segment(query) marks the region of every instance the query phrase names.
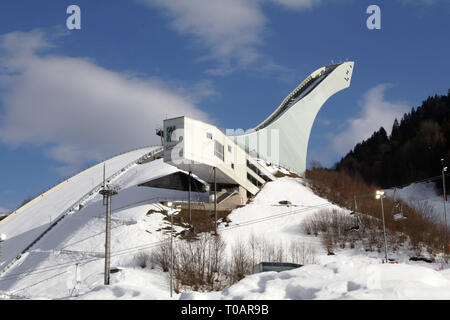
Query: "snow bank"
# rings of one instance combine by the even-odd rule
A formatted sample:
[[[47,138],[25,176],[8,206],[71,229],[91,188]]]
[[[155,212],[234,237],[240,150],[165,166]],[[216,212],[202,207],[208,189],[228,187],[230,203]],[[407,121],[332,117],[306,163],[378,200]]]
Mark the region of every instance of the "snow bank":
[[[17,297],[37,299],[170,299],[168,275],[157,269],[141,269],[133,259],[139,251],[147,252],[169,238],[167,230],[170,225],[163,214],[156,212],[149,214],[149,210],[161,210],[162,206],[156,203],[162,198],[187,199],[187,192],[141,187],[136,186],[150,179],[177,171],[159,159],[130,169],[114,182],[121,187],[120,193],[112,198],[111,266],[120,268],[119,272],[111,273],[111,286],[103,286],[105,226],[105,209],[99,195],[92,198],[82,210],[65,218],[7,271],[0,279],[0,298]],[[300,228],[303,220],[320,210],[338,208],[326,200],[315,195],[302,179],[285,177],[266,184],[249,204],[232,212],[229,216],[231,222],[219,224],[219,232],[227,245],[227,254],[229,259],[235,240],[248,241],[252,234],[276,242],[298,241],[314,248],[317,256],[316,264],[310,264],[298,269],[279,273],[269,272],[247,276],[243,280],[220,292],[205,293],[185,292],[172,298],[191,299],[450,299],[450,270],[436,271],[439,265],[422,262],[410,262],[407,255],[397,257],[400,263],[395,265],[381,265],[381,253],[342,249],[335,249],[336,256],[327,256],[319,237],[305,235]],[[78,185],[72,190],[68,189],[68,193],[83,191],[87,189]]]
[[[398,199],[402,200],[410,206],[414,208],[420,208],[421,205],[428,205],[433,209],[437,219],[440,221],[444,221],[444,206],[443,197],[437,194],[434,182],[423,182],[421,183],[414,183],[400,189],[397,189],[397,195]],[[450,219],[449,215],[450,209],[450,202],[447,201],[447,222],[450,226]],[[394,196],[394,189],[385,190],[387,196],[391,198],[395,197]]]
[[[359,255],[350,256],[344,253],[339,255],[328,257],[322,257],[321,264],[313,265],[308,265],[292,270],[278,273],[274,272],[265,272],[251,275],[221,292],[203,293],[190,292],[181,294],[180,299],[271,299],[275,300],[284,299],[402,299],[450,299],[450,270],[437,271],[425,266],[404,264],[381,264],[380,259]]]

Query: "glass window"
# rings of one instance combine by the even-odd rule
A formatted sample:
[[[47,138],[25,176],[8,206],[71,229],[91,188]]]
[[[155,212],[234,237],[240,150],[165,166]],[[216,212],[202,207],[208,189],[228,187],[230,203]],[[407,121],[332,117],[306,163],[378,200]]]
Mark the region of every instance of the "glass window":
[[[224,159],[224,147],[221,143],[216,140],[214,140],[215,144],[215,147],[214,152],[215,156],[216,156],[223,161]]]

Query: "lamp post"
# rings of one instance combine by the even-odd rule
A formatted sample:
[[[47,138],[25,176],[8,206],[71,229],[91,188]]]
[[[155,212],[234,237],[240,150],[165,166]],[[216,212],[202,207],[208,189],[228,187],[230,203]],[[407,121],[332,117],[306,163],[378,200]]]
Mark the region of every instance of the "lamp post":
[[[0,237],[0,259],[1,257],[1,246],[2,242],[4,242],[6,240],[7,236],[5,234],[1,234]],[[0,261],[1,263],[1,259]]]
[[[448,243],[448,239],[447,230],[448,229],[446,213],[446,191],[445,176],[445,172],[446,172],[448,168],[446,167],[444,167],[444,159],[441,159],[442,165],[443,166],[442,171],[443,194],[444,212],[444,224],[445,222],[444,228],[445,226],[444,252],[445,254],[445,247]]]
[[[104,196],[104,204],[106,200],[106,218],[105,241],[105,264],[104,281],[104,285],[110,285],[110,253],[111,231],[111,197],[117,194],[118,192],[117,188],[110,189],[104,185],[103,188],[98,192]]]
[[[169,214],[171,219],[170,246],[170,262],[171,260],[170,267],[170,296],[172,299],[173,293],[173,267],[174,263],[173,244],[173,218],[174,214],[180,212],[176,210],[180,208],[179,204],[175,208],[175,211],[172,207],[173,207],[173,203],[171,202],[167,202],[167,206],[171,208],[171,210],[167,212],[168,216]]]
[[[387,242],[386,235],[385,220],[384,215],[383,198],[385,197],[384,195],[384,191],[377,190],[376,193],[376,199],[380,199],[381,201],[382,216],[383,228],[384,237],[385,249],[385,259],[386,263],[388,263],[387,250]]]

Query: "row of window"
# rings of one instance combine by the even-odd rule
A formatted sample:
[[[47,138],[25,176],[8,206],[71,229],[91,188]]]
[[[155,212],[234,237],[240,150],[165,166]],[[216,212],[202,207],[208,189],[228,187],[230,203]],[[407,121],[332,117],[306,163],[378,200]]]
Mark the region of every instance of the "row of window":
[[[214,152],[215,156],[224,161],[224,145],[218,141],[214,139]],[[247,161],[247,167],[257,175],[267,182],[270,181],[269,177],[268,177],[264,174],[254,165],[248,160]],[[258,187],[262,185],[259,181],[251,175],[252,174],[247,173],[247,179],[253,184]],[[206,133],[207,138],[211,140],[213,139],[212,133]],[[232,152],[232,146],[228,145],[227,148],[230,153]],[[234,169],[234,165],[235,164],[231,163],[231,168]]]
[[[254,165],[248,160],[247,161],[247,167],[257,175],[263,179],[264,181],[269,182],[270,180],[270,178],[264,174]]]
[[[214,152],[215,156],[216,156],[223,161],[224,161],[224,148],[223,144],[222,144],[216,140],[214,140]]]
[[[262,185],[258,180],[248,173],[247,174],[247,179],[253,184],[258,187]]]
[[[223,161],[224,161],[224,146],[219,141],[215,140],[214,141],[214,151],[215,155]],[[206,135],[207,139],[213,140],[213,136],[212,133],[207,132]],[[227,146],[228,152],[232,153],[232,146],[229,145]],[[234,170],[234,166],[232,163],[232,167]]]

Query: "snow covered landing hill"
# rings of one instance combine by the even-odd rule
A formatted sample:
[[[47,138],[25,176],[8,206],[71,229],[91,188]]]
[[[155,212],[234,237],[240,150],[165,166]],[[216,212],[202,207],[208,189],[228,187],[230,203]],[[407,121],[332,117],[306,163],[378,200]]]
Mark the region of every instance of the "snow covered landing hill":
[[[381,264],[379,257],[371,256],[352,252],[348,250],[339,252],[336,256],[327,256],[321,255],[317,264],[307,265],[297,269],[280,272],[267,272],[250,275],[239,282],[220,292],[204,293],[191,292],[182,294],[180,299],[265,299],[269,300],[282,299],[318,299],[322,300],[339,299],[345,300],[358,299],[383,300],[402,299],[417,299],[422,300],[433,299],[437,300],[450,299],[450,268],[439,272],[426,265],[404,263],[394,264]]]
[[[82,209],[66,217],[43,237],[6,272],[0,276],[0,298],[8,299],[170,299],[168,274],[158,269],[142,268],[134,261],[137,253],[153,249],[168,239],[167,229],[169,225],[162,214],[155,212],[148,215],[149,209],[158,211],[162,208],[157,202],[164,199],[187,199],[187,193],[136,186],[152,178],[178,171],[174,167],[164,164],[162,160],[156,160],[148,163],[133,166],[113,182],[121,186],[120,193],[112,198],[112,267],[119,271],[111,274],[111,286],[103,286],[105,210],[98,195],[89,200]],[[319,237],[304,235],[300,226],[303,220],[322,209],[339,208],[326,200],[315,195],[302,179],[285,177],[266,184],[250,204],[235,210],[229,215],[230,223],[220,223],[219,232],[226,244],[226,256],[231,258],[236,241],[249,244],[252,237],[263,238],[275,244],[296,242],[314,250],[314,258],[310,263],[299,269],[278,273],[270,272],[251,275],[228,288],[218,292],[202,293],[185,291],[174,295],[174,299],[397,299],[450,299],[450,270],[436,271],[440,265],[421,262],[410,262],[406,254],[398,256],[399,264],[391,265],[381,264],[382,253],[368,253],[362,250],[340,249],[335,251],[336,255],[328,257]],[[279,201],[289,201],[291,205],[282,205]]]

